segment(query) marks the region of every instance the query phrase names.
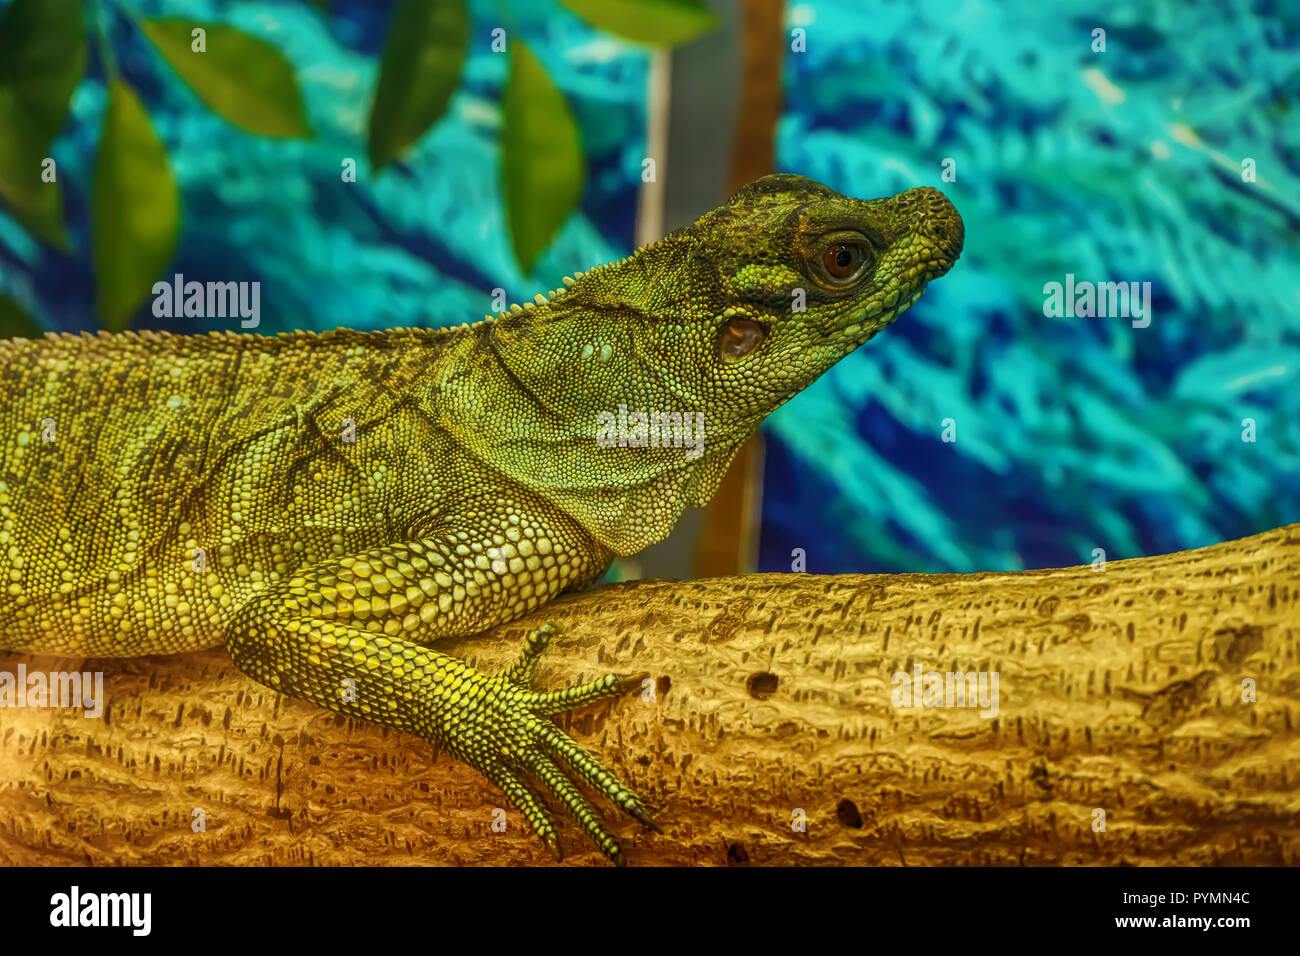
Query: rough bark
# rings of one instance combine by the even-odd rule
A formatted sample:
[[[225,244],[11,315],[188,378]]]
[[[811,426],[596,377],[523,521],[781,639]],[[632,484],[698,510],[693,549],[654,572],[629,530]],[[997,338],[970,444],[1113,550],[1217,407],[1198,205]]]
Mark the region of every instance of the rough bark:
[[[1061,570],[963,575],[757,575],[686,582],[643,581],[573,596],[493,634],[447,646],[492,668],[512,656],[523,631],[549,617],[563,628],[537,675],[545,687],[643,668],[655,678],[655,701],[634,696],[559,718],[561,724],[655,806],[667,833],[659,837],[602,806],[625,842],[631,864],[1291,864],[1300,856],[1300,524],[1202,550]],[[88,662],[104,672],[110,707],[99,721],[62,711],[0,710],[0,863],[547,864],[550,859],[513,811],[502,834],[490,829],[502,797],[475,774],[415,738],[340,717],[261,688],[239,674],[220,650],[190,657]],[[988,718],[971,708],[892,707],[893,676],[916,666],[935,671],[997,671],[1000,713]],[[561,833],[572,862],[599,862],[573,822],[564,820]],[[206,813],[207,831],[190,831],[195,808]],[[1255,681],[1256,702],[1242,699],[1245,680]],[[806,814],[806,832],[791,831],[797,810]],[[81,664],[27,659],[28,668]],[[14,671],[20,657],[2,655],[0,669]]]

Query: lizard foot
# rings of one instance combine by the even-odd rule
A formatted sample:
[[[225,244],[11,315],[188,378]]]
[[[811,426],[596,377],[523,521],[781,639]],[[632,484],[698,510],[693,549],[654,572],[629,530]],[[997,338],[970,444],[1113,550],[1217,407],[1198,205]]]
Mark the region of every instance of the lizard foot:
[[[556,758],[562,759],[575,774],[633,818],[658,832],[663,832],[639,798],[547,718],[607,698],[619,697],[641,685],[647,674],[623,675],[611,674],[583,684],[555,691],[533,691],[530,685],[535,664],[558,629],[550,621],[528,633],[517,661],[492,678],[477,674],[484,684],[480,698],[481,707],[473,708],[442,733],[451,753],[477,768],[496,784],[527,820],[558,861],[563,858],[556,828],[545,805],[523,778],[530,772],[557,798],[607,857],[621,867],[626,862],[622,849],[589,801],[557,765]]]

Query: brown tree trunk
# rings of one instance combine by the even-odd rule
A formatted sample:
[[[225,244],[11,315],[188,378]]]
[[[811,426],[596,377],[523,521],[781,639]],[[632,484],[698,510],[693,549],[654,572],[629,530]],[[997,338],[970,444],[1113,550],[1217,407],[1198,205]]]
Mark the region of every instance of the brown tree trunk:
[[[539,684],[552,687],[613,671],[647,670],[656,678],[654,700],[633,696],[560,718],[561,724],[655,806],[667,833],[656,835],[600,805],[624,840],[631,864],[691,863],[1032,864],[1290,864],[1300,856],[1300,524],[1197,551],[1060,570],[962,575],[759,575],[685,582],[640,581],[570,597],[495,634],[448,645],[489,669],[512,657],[523,631],[551,617],[563,630],[539,668]],[[545,864],[550,858],[512,811],[504,834],[492,831],[493,810],[505,800],[475,774],[415,738],[339,717],[254,685],[217,650],[196,656],[101,662],[110,706],[100,721],[51,710],[0,710],[0,863]],[[997,672],[997,716],[969,707],[894,707],[895,674],[922,671]],[[574,824],[565,818],[561,836],[573,862],[599,861]],[[206,833],[190,830],[195,809],[206,816]],[[21,658],[3,655],[0,670],[14,671]],[[26,659],[28,668],[70,665]]]
[[[783,111],[782,72],[788,42],[784,32],[784,0],[739,0],[738,11],[741,48],[741,103],[737,113],[728,180],[728,194],[775,171],[775,131]],[[757,565],[764,461],[764,436],[760,430],[744,443],[709,504],[705,507],[694,563],[694,577],[711,577],[752,571]]]

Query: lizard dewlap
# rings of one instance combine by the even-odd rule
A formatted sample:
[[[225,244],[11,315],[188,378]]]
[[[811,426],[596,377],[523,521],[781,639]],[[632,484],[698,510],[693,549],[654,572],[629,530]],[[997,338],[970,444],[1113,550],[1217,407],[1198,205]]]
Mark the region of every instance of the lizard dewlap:
[[[480,323],[448,329],[246,335],[100,334],[0,342],[3,426],[0,438],[0,650],[114,658],[225,646],[241,671],[277,691],[421,736],[478,769],[499,786],[558,857],[558,831],[528,778],[566,808],[609,858],[623,861],[618,842],[560,764],[636,819],[654,826],[646,806],[547,717],[636,687],[642,675],[612,675],[560,691],[532,688],[531,669],[555,628],[533,630],[517,663],[498,675],[486,675],[432,647],[440,637],[471,635],[523,616],[563,592],[597,580],[615,555],[631,554],[665,537],[685,507],[706,503],[740,445],[766,416],[895,319],[955,263],[963,242],[962,220],[943,194],[927,187],[868,202],[849,198],[803,177],[777,174],[756,181],[701,219],[622,260],[565,278],[560,289]]]

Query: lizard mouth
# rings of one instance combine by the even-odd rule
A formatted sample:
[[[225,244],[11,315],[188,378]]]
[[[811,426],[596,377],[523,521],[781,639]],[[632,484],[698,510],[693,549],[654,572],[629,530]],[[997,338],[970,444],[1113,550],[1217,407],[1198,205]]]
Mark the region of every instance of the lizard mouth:
[[[891,307],[875,309],[869,305],[866,311],[856,311],[847,319],[832,331],[832,336],[844,343],[850,350],[864,343],[892,323],[917,301],[925,290],[926,284],[924,281],[912,292],[905,297],[900,297]]]

